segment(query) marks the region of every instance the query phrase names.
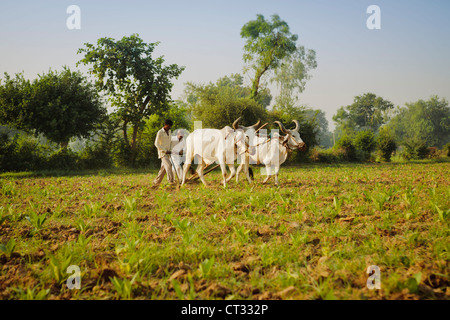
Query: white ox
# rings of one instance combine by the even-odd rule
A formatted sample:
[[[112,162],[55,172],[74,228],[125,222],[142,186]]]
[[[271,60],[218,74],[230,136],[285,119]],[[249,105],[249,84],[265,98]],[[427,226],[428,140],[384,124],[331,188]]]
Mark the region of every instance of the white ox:
[[[267,176],[263,183],[264,184],[269,180],[272,175],[272,169],[274,170],[275,184],[279,185],[278,175],[280,167],[286,160],[288,156],[288,152],[297,149],[302,150],[306,150],[306,145],[301,138],[298,131],[299,129],[299,123],[297,120],[293,120],[296,126],[293,130],[287,130],[281,122],[275,120],[275,123],[279,126],[282,133],[286,134],[286,136],[281,136],[277,133],[273,134],[271,138],[254,136],[254,137],[250,139],[250,143],[248,155],[245,159],[241,160],[241,163],[237,170],[236,176],[236,180],[238,183],[240,171],[248,172],[249,163],[256,164],[264,164],[266,169],[266,174]]]
[[[238,156],[246,153],[248,146],[243,128],[238,128],[237,124],[240,119],[237,119],[233,124],[233,128],[227,126],[222,129],[197,129],[188,136],[186,140],[186,157],[183,169],[183,177],[181,185],[185,184],[188,171],[195,157],[198,162],[197,172],[203,184],[207,186],[203,173],[206,166],[218,161],[221,168],[223,179],[223,184],[225,188],[227,183],[235,174],[234,163]],[[231,172],[230,178],[226,179],[226,165],[228,165]]]

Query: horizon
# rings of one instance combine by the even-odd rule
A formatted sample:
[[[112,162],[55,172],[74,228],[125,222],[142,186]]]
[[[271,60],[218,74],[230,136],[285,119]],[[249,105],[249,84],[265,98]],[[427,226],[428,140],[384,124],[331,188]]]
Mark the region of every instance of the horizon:
[[[49,69],[60,70],[64,65],[87,74],[87,68],[74,66],[83,57],[76,52],[87,43],[95,43],[101,37],[121,38],[136,33],[147,43],[161,42],[155,51],[155,57],[164,55],[166,64],[176,64],[187,67],[173,86],[172,100],[180,99],[186,82],[208,83],[233,73],[243,74],[244,63],[242,58],[244,41],[240,36],[240,30],[245,23],[256,18],[256,14],[263,14],[266,19],[275,14],[288,23],[291,33],[299,35],[297,44],[316,51],[318,67],[311,71],[311,79],[307,82],[305,90],[300,96],[300,103],[325,112],[331,132],[335,126],[332,117],[339,107],[351,104],[355,96],[370,92],[390,101],[397,107],[420,99],[427,100],[433,95],[450,100],[450,26],[450,2],[442,0],[432,2],[398,0],[394,3],[386,1],[325,0],[317,1],[233,1],[225,3],[213,1],[173,1],[161,3],[152,1],[134,1],[130,3],[119,1],[74,2],[53,0],[42,4],[29,1],[2,3],[0,17],[0,72],[12,74],[23,72],[26,78],[33,78]],[[81,30],[69,30],[66,25],[68,5],[77,4],[81,10]],[[369,30],[365,23],[370,15],[365,11],[372,4],[379,6],[381,11],[381,30]],[[276,94],[275,86],[270,86],[272,95]]]

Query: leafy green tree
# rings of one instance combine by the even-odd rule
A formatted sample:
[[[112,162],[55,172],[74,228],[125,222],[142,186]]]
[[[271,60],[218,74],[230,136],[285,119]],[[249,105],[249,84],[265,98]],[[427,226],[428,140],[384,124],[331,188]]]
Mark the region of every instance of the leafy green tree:
[[[380,154],[381,158],[386,161],[390,161],[392,153],[397,149],[397,145],[394,134],[393,133],[388,126],[384,126],[379,129],[378,135],[376,141],[377,145],[377,149]]]
[[[163,57],[153,58],[153,53],[159,42],[146,44],[136,33],[117,41],[111,38],[100,38],[97,42],[97,46],[87,43],[84,48],[79,49],[78,53],[86,55],[79,63],[91,66],[90,71],[97,79],[96,84],[98,89],[109,95],[112,106],[116,108],[116,112],[122,121],[122,127],[124,143],[131,151],[131,163],[134,163],[137,150],[137,140],[139,131],[143,128],[146,119],[153,114],[161,114],[168,109],[169,103],[171,101],[170,94],[173,85],[172,80],[177,78],[185,68],[174,64],[163,66],[164,61]],[[132,128],[131,144],[129,141],[127,129],[130,124]]]
[[[71,137],[88,137],[96,124],[102,120],[106,113],[95,87],[79,72],[73,72],[68,68],[64,68],[61,72],[51,71],[40,76],[32,82],[24,78],[22,74],[18,74],[12,79],[7,73],[4,80],[0,84],[0,123],[37,135],[42,134],[50,140],[60,145],[62,149],[66,149]]]
[[[243,86],[243,80],[241,75],[233,73],[230,77],[226,76],[217,80],[216,83],[210,83],[207,85],[202,85],[191,83],[186,84],[185,93],[187,104],[192,114],[194,120],[201,120],[203,123],[203,127],[218,128],[222,128],[225,126],[230,126],[238,117],[242,117],[241,123],[245,125],[250,125],[256,123],[260,118],[262,121],[267,119],[267,112],[263,106],[258,102],[250,98],[250,89]],[[266,91],[263,95],[262,91],[260,96],[267,95],[263,100],[270,101],[271,97]]]
[[[413,103],[407,103],[405,107],[397,109],[395,115],[389,123],[390,128],[394,131],[396,136],[402,145],[408,144],[411,145],[423,143],[429,146],[434,146],[440,148],[450,141],[450,108],[447,100],[433,95],[428,101],[420,100]]]
[[[257,99],[262,78],[265,74],[278,68],[285,57],[290,55],[296,51],[296,42],[299,37],[295,34],[291,34],[288,24],[277,15],[272,15],[271,21],[267,21],[262,14],[258,14],[256,20],[251,20],[244,25],[241,30],[241,37],[246,39],[243,58],[245,63],[250,65],[246,68],[251,70],[255,73],[252,82],[251,99]]]
[[[354,99],[354,103],[345,107],[339,108],[336,114],[332,117],[337,126],[337,131],[343,134],[352,135],[357,132],[363,130],[371,130],[376,133],[381,125],[385,124],[388,120],[389,112],[393,109],[394,105],[389,101],[377,96],[372,93],[367,93],[360,96],[356,96]]]

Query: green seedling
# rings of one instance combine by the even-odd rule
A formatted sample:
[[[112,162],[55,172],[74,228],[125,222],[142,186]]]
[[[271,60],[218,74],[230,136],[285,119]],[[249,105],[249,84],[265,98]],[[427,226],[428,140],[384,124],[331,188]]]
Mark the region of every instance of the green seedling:
[[[208,276],[211,271],[213,266],[215,262],[215,258],[213,257],[209,258],[211,259],[206,259],[202,262],[200,263],[199,268],[201,275],[204,277]]]
[[[375,206],[378,211],[382,211],[385,203],[391,199],[389,198],[391,197],[384,193],[383,193],[376,195],[372,195],[371,198]]]
[[[20,300],[46,300],[48,295],[50,291],[50,289],[42,289],[38,291],[38,287],[39,285],[33,288],[26,288],[26,290],[25,290],[21,288],[15,288],[14,290],[17,294],[17,299]]]
[[[12,252],[13,253],[16,246],[16,242],[15,239],[11,238],[6,244],[7,245],[1,244],[0,245],[0,251],[4,252],[6,255],[11,256]]]
[[[192,223],[185,218],[180,221],[179,219],[172,220],[172,224],[181,231],[183,232],[186,231],[190,224]]]
[[[34,228],[34,232],[38,232],[37,233],[41,231],[45,222],[47,221],[47,216],[46,212],[45,214],[37,215],[35,211],[31,211],[27,217],[26,215],[26,218],[31,224]]]
[[[123,203],[124,203],[125,208],[127,213],[130,214],[135,213],[137,210],[137,202],[136,198],[130,198],[126,197]]]
[[[341,209],[344,199],[338,199],[337,197],[333,197],[333,205],[336,211],[339,213],[341,212]]]
[[[444,210],[446,209],[442,210],[436,205],[434,205],[435,209],[438,214],[439,220],[445,223],[448,219],[450,216],[450,209]]]
[[[58,284],[62,284],[67,278],[69,276],[67,273],[67,268],[69,267],[72,260],[72,256],[70,254],[66,259],[62,259],[60,260],[53,256],[50,259],[50,264],[51,276],[55,279]]]
[[[185,297],[181,289],[179,282],[175,279],[172,280],[172,285],[177,296],[179,300],[185,300]]]
[[[98,203],[92,203],[90,204],[85,204],[84,207],[84,213],[85,217],[92,218],[97,217],[98,213],[99,213],[100,207]]]
[[[250,231],[251,230],[247,229],[243,226],[239,227],[241,228],[234,227],[233,229],[238,240],[242,243],[246,243],[249,241],[250,237],[249,235]]]
[[[81,218],[76,221],[76,225],[77,229],[84,233],[89,229],[91,228],[89,223],[86,223],[86,220],[83,218]]]
[[[112,283],[113,283],[115,289],[121,299],[123,299],[128,300],[132,298],[132,290],[133,284],[134,284],[139,273],[136,273],[131,280],[125,279],[121,279],[116,277],[110,278]]]
[[[1,225],[8,219],[9,215],[5,213],[5,209],[4,207],[0,207],[0,225]]]

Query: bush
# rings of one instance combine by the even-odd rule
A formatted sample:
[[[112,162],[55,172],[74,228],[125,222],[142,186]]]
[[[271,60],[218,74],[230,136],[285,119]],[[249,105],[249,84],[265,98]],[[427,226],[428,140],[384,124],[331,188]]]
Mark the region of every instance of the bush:
[[[444,150],[447,157],[450,157],[450,143],[449,143],[445,145],[444,144],[443,150]]]
[[[113,160],[111,152],[109,147],[103,144],[96,144],[92,145],[88,143],[82,151],[79,156],[79,167],[83,169],[102,169],[111,168],[113,165]]]
[[[369,155],[376,149],[376,142],[374,133],[372,131],[366,130],[368,131],[362,131],[358,132],[354,140],[354,144],[357,149],[363,151]]]
[[[427,158],[430,159],[435,159],[441,157],[441,153],[439,149],[436,147],[429,147],[427,151]]]
[[[428,154],[428,149],[426,145],[426,142],[418,139],[409,139],[405,141],[404,141],[402,145],[403,145],[404,149],[402,153],[402,157],[407,160],[408,160],[415,159],[413,160],[424,159]]]
[[[384,126],[380,128],[376,142],[377,146],[377,149],[382,160],[388,161],[389,162],[391,158],[392,154],[397,148],[397,146],[394,135],[392,133],[389,129],[389,128]]]
[[[335,150],[337,150],[339,155],[339,152],[343,158],[342,160],[349,161],[353,161],[357,160],[356,148],[355,147],[352,140],[349,136],[344,136],[339,140],[338,140],[335,146]]]
[[[17,134],[11,139],[7,134],[0,134],[0,170],[4,172],[9,171],[27,171],[39,169],[45,162],[45,158],[42,146],[39,143],[36,139],[29,136]]]
[[[328,163],[340,162],[339,161],[339,157],[337,154],[337,150],[330,149],[326,150],[317,147],[313,149],[312,149],[310,153],[310,159],[315,162]]]
[[[69,149],[61,149],[51,154],[47,161],[47,169],[52,170],[78,170],[79,168],[78,164],[79,160],[78,155]]]

